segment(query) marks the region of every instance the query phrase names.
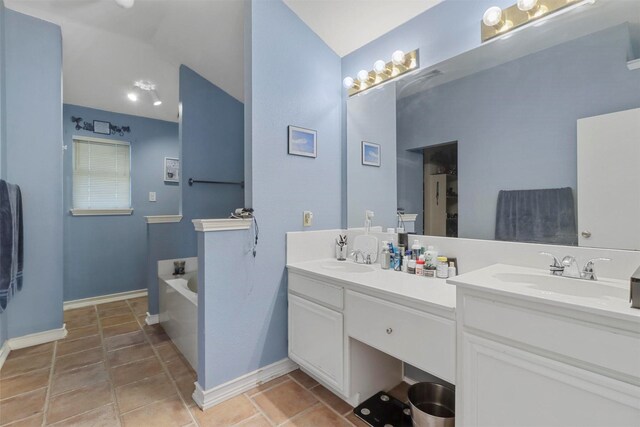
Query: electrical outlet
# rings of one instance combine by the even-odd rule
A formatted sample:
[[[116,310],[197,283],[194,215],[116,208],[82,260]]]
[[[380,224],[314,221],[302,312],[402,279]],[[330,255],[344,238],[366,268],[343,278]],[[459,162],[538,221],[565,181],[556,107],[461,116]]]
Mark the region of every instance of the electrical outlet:
[[[305,227],[309,227],[312,225],[313,219],[313,213],[310,211],[304,211],[303,214],[303,226]]]
[[[151,202],[155,202],[157,201],[156,196],[156,192],[149,192],[149,201]]]

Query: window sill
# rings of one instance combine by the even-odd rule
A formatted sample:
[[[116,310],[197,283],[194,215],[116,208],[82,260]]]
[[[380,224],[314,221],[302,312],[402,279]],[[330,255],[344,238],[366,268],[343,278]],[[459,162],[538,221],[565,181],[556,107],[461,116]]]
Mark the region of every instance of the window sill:
[[[70,209],[71,216],[97,216],[128,215],[132,215],[133,209],[129,208],[130,209]]]

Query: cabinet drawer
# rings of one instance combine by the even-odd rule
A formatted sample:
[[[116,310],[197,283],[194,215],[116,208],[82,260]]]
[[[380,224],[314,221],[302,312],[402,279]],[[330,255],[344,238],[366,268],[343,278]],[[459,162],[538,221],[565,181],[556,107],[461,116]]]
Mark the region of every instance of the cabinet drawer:
[[[324,282],[289,272],[288,277],[288,285],[289,291],[321,303],[341,310],[343,307],[343,289],[344,288],[328,284]]]
[[[453,321],[408,308],[376,298],[347,290],[345,300],[345,319],[346,331],[349,336],[441,378],[451,383],[455,383],[455,325]]]

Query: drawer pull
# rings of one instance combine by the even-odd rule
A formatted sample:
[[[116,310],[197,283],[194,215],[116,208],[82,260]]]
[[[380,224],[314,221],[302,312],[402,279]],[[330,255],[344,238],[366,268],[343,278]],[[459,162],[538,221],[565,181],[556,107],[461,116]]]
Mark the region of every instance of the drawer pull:
[[[393,332],[392,328],[387,328],[386,331],[387,334],[391,334]]]

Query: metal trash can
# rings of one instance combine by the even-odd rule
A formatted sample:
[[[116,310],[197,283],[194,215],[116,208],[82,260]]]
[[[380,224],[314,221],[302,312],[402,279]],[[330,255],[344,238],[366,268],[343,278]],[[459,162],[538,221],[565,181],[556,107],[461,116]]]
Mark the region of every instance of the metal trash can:
[[[412,421],[414,427],[453,427],[455,424],[455,393],[453,389],[436,383],[424,382],[413,384],[409,389],[408,394],[411,410]]]

